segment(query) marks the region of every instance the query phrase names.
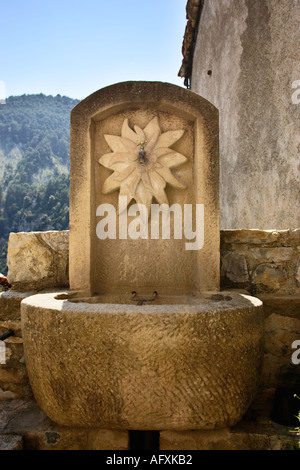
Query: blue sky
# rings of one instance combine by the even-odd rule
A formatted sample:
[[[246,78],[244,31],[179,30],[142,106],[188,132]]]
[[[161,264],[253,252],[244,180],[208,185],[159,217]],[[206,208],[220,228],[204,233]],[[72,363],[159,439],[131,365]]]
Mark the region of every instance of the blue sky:
[[[5,82],[6,96],[37,93],[41,93],[54,95],[59,94],[82,99],[102,87],[128,80],[164,81],[183,86],[183,80],[177,76],[182,62],[181,48],[186,24],[186,0],[0,0],[0,35],[1,45],[0,68],[0,81]]]

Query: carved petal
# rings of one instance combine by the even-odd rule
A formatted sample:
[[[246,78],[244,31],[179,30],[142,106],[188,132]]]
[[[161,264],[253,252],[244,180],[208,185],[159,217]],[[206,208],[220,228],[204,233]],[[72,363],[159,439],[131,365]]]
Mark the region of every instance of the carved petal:
[[[145,134],[141,128],[135,124],[134,129],[137,134],[139,138],[139,142],[137,143],[143,142],[147,139],[146,138]]]
[[[148,191],[152,192],[153,190],[149,176],[149,173],[147,172],[143,172],[141,176],[142,181],[145,187]]]
[[[159,175],[156,171],[150,171],[149,174],[150,179],[154,194],[155,193],[159,193],[161,189],[164,189],[166,185],[166,183],[163,177]]]
[[[132,141],[137,145],[141,142],[141,137],[130,128],[128,123],[128,119],[125,119],[123,123],[121,134],[122,138],[126,138]]]
[[[170,168],[164,167],[162,168],[156,168],[156,172],[161,176],[163,177],[165,181],[171,185],[171,186],[179,189],[183,189],[187,187],[184,185],[175,178],[169,169]]]
[[[102,188],[102,193],[104,194],[108,194],[120,188],[121,183],[116,181],[114,178],[114,174],[113,174],[109,176],[105,181]]]
[[[119,136],[110,135],[106,135],[104,136],[108,144],[113,151],[113,152],[124,153],[130,152],[136,150],[136,144],[130,140],[126,138]]]
[[[137,159],[137,152],[136,154],[132,153],[119,153],[111,152],[109,153],[104,155],[99,159],[99,163],[107,168],[111,168],[111,166],[117,163],[125,163],[127,162],[129,164]]]
[[[131,199],[135,197],[136,190],[138,185],[140,181],[140,174],[136,167],[131,174],[123,181],[121,186],[120,195],[123,195],[128,197],[129,199],[128,203],[129,203]]]
[[[117,163],[116,163],[113,168],[115,171],[114,175],[114,179],[117,181],[122,181],[126,179],[136,168],[136,164],[127,165],[124,169],[124,166],[122,169],[123,164]]]
[[[145,204],[147,208],[149,214],[151,204],[153,197],[153,193],[148,191],[145,187],[142,181],[140,181],[137,187],[135,197],[137,204]]]
[[[147,141],[150,142],[155,135],[160,135],[161,133],[160,126],[159,128],[158,118],[156,117],[154,117],[148,124],[145,128],[144,131],[145,136]]]
[[[154,195],[156,199],[159,204],[168,204],[168,199],[165,192],[163,188],[160,188],[159,190],[154,193]]]
[[[181,154],[173,151],[169,149],[169,153],[166,154],[159,157],[157,161],[164,166],[170,168],[174,168],[186,162],[187,158]]]
[[[147,154],[151,154],[151,153],[156,146],[157,144],[158,139],[160,135],[160,131],[158,130],[150,137],[149,138],[148,142],[145,148],[145,150]]]
[[[172,145],[181,138],[184,133],[184,130],[179,130],[175,131],[169,131],[161,135],[160,136],[157,143],[156,148],[161,148],[169,147]]]

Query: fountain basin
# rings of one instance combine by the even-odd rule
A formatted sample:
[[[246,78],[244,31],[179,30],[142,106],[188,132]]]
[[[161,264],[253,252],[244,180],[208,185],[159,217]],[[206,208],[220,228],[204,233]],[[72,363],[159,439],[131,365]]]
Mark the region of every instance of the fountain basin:
[[[27,368],[34,395],[41,408],[58,425],[130,430],[172,430],[213,429],[233,426],[242,418],[253,400],[259,383],[263,352],[263,316],[262,303],[254,297],[230,292],[210,292],[198,297],[159,296],[153,304],[136,305],[120,296],[101,296],[82,299],[70,292],[38,294],[27,298],[21,302],[21,315],[24,346]]]

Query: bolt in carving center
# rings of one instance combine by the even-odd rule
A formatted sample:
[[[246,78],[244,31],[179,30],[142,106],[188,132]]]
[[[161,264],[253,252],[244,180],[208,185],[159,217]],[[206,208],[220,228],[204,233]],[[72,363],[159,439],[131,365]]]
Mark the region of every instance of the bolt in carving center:
[[[145,165],[147,160],[146,159],[146,152],[144,148],[144,147],[147,142],[147,140],[145,141],[140,143],[140,150],[138,156],[138,158],[139,164],[144,165]]]

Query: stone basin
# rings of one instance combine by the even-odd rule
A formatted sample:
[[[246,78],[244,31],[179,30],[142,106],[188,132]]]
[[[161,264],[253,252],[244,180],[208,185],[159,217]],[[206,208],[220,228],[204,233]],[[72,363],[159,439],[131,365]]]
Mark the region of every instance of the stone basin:
[[[80,298],[75,292],[37,294],[22,301],[21,313],[24,347],[27,367],[32,388],[37,401],[45,413],[58,425],[130,430],[206,430],[233,426],[242,418],[253,400],[259,383],[263,352],[263,316],[262,303],[257,299],[247,295],[230,292],[208,292],[199,297],[189,296],[158,296],[154,302],[138,305],[122,295],[114,295]]]

